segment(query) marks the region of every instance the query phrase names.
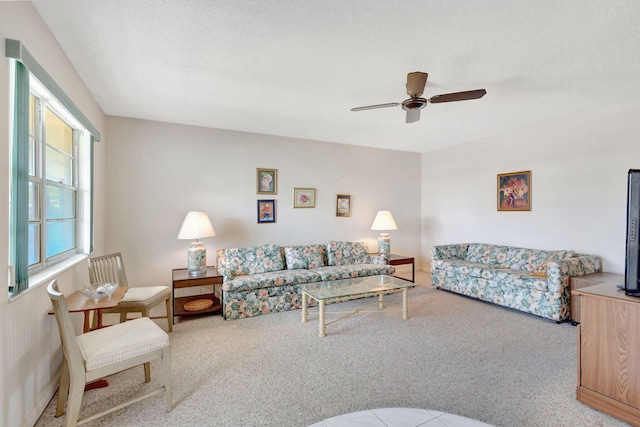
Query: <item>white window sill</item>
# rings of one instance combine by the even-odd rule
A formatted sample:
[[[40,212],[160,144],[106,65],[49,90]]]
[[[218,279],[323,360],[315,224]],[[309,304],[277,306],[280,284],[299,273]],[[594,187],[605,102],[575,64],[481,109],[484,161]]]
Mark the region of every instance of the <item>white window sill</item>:
[[[76,265],[88,258],[88,254],[79,254],[70,257],[52,266],[41,272],[29,277],[29,287],[27,290],[23,291],[16,295],[9,295],[9,301],[14,300],[40,286],[44,284],[47,284],[52,280],[64,272],[72,268]]]

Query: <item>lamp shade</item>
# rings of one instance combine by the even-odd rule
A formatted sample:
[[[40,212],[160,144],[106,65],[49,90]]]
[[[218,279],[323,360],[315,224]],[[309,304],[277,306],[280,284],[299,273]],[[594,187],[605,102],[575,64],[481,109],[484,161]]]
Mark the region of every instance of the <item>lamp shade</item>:
[[[193,239],[198,239],[210,237],[214,237],[216,234],[207,214],[203,211],[189,211],[186,215],[178,234],[178,239],[184,239],[188,240]]]
[[[396,230],[398,229],[391,212],[388,210],[382,210],[377,212],[377,214],[371,227],[371,230],[377,230],[381,231]]]

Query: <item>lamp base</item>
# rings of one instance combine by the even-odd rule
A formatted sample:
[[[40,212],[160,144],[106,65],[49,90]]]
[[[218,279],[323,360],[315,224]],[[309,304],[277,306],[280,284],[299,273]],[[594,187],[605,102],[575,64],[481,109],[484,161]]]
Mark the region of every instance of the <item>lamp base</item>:
[[[390,241],[389,234],[387,233],[380,233],[380,235],[378,238],[378,251],[381,256],[385,257],[390,254]]]
[[[207,267],[206,266],[206,249],[202,242],[196,241],[197,242],[192,242],[188,250],[188,265],[187,269],[189,273],[189,275],[194,276],[206,274]]]

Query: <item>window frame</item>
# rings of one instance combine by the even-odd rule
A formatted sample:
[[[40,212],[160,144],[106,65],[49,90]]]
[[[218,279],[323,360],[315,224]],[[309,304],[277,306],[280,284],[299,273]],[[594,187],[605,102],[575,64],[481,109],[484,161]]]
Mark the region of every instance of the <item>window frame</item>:
[[[76,119],[66,112],[49,91],[40,84],[31,73],[29,97],[33,100],[33,108],[29,108],[29,122],[33,121],[33,135],[29,135],[29,144],[32,144],[31,138],[33,138],[33,158],[28,159],[34,164],[33,174],[29,173],[29,182],[34,184],[34,189],[37,193],[35,200],[36,204],[36,219],[29,218],[29,227],[37,225],[36,247],[37,261],[29,265],[29,276],[44,271],[50,266],[82,252],[82,231],[80,227],[83,209],[79,204],[82,200],[80,196],[80,137],[87,131]],[[71,219],[74,223],[74,240],[71,248],[47,257],[48,224],[59,221],[48,219],[47,205],[49,186],[72,190],[74,194],[73,215]],[[55,115],[58,119],[72,130],[71,165],[71,184],[66,184],[47,179],[47,147],[65,155],[68,155],[56,149],[47,142],[46,127],[49,114]],[[31,251],[32,242],[28,243]]]

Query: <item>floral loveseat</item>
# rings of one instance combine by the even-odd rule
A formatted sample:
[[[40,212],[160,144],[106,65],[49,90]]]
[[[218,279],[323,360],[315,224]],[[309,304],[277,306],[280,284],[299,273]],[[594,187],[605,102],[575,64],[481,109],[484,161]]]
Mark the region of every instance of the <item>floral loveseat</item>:
[[[223,284],[219,297],[223,307],[223,317],[228,320],[254,316],[268,313],[301,308],[301,295],[300,286],[308,283],[376,275],[389,275],[395,272],[394,267],[387,265],[385,259],[368,254],[366,243],[360,242],[342,242],[332,241],[325,245],[289,246],[282,247],[275,244],[229,249],[221,249],[217,251],[217,268],[223,276]]]
[[[436,287],[533,314],[560,322],[568,319],[570,298],[569,291],[569,277],[599,272],[601,268],[601,259],[596,256],[574,254],[574,251],[549,251],[476,243],[433,246],[431,267],[432,283]]]

